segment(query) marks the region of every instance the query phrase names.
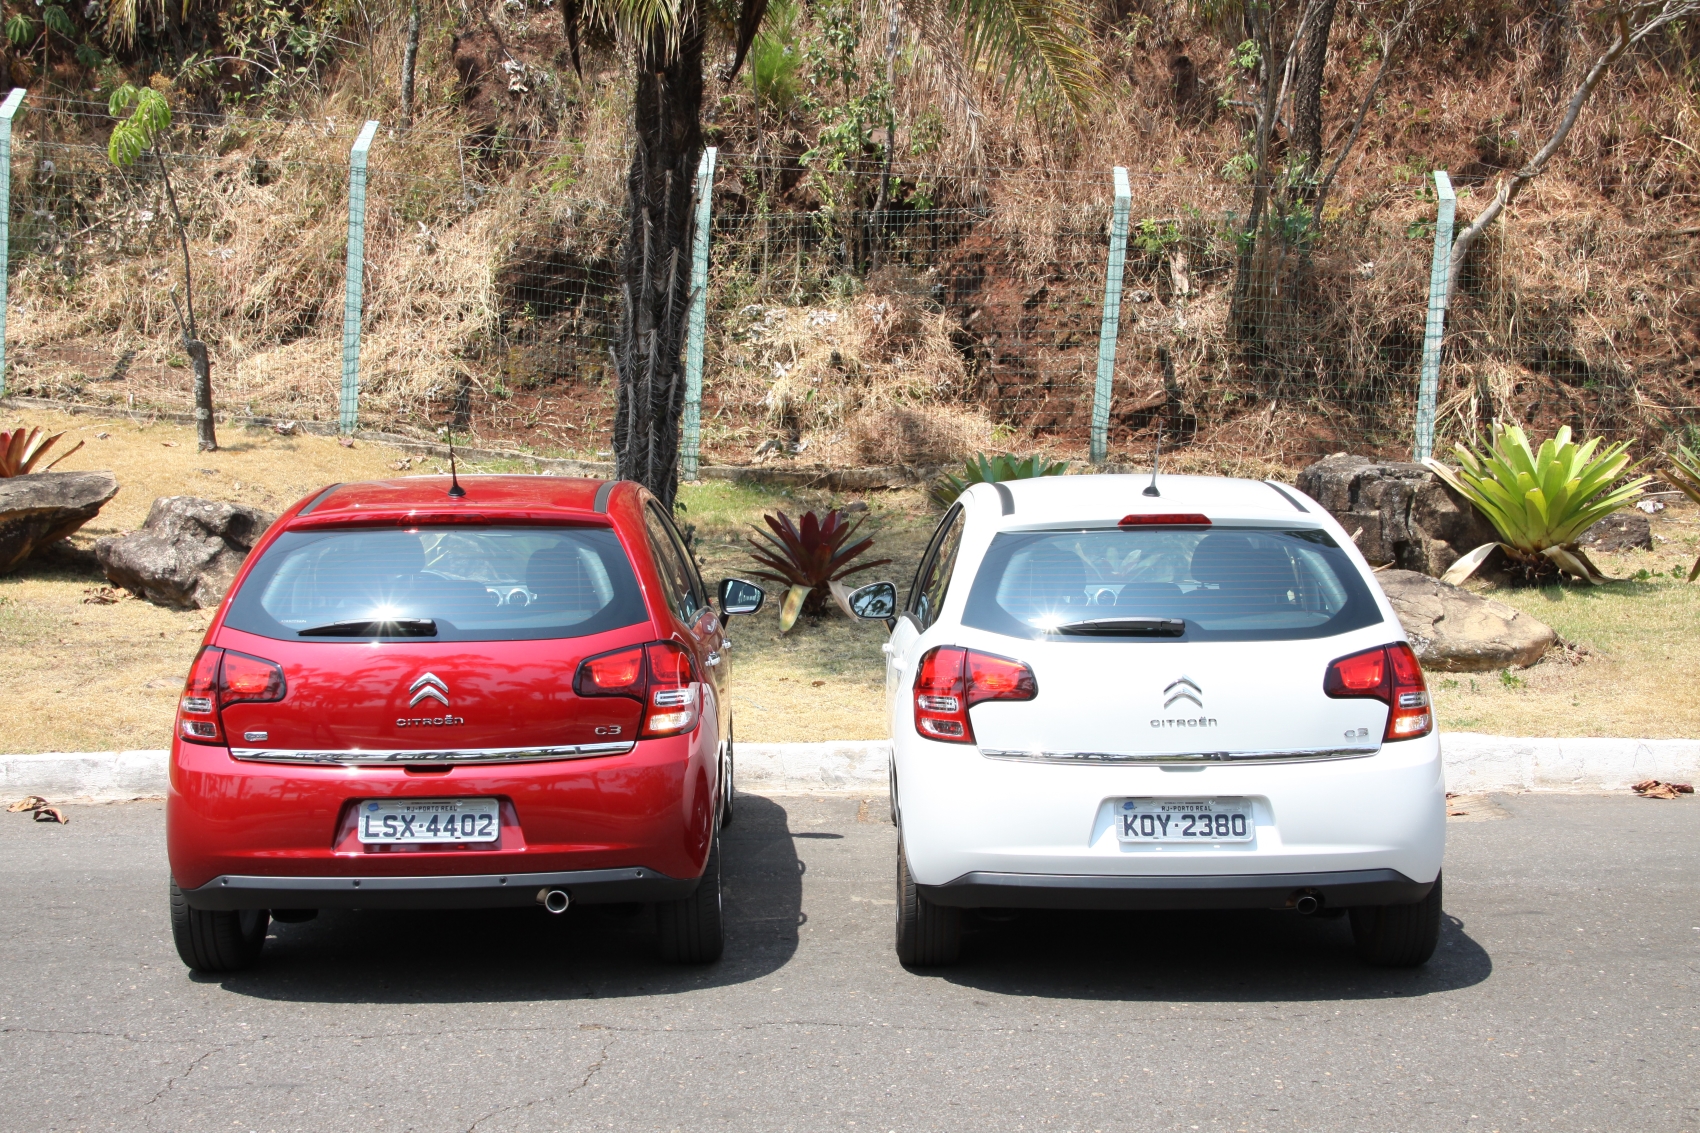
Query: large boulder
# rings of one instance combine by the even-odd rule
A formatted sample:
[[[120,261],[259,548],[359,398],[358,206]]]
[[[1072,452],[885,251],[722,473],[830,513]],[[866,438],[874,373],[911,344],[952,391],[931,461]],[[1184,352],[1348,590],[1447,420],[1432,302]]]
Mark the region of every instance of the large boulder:
[[[1375,574],[1395,610],[1423,667],[1440,671],[1471,672],[1535,665],[1558,638],[1553,630],[1540,621],[1501,602],[1482,597],[1422,573],[1391,568]]]
[[[57,473],[47,472],[0,478],[0,574],[14,570],[33,554],[73,533],[97,513],[120,489],[112,472],[82,471]]]
[[[1500,537],[1488,521],[1425,466],[1410,463],[1376,462],[1360,456],[1337,454],[1304,469],[1297,478],[1297,487],[1322,505],[1350,534],[1361,531],[1355,542],[1369,563],[1440,576],[1462,555]]]
[[[142,528],[128,535],[105,537],[94,548],[109,581],[155,603],[180,608],[206,608],[218,605],[249,551],[277,517],[256,508],[190,497],[167,497],[156,499]]]

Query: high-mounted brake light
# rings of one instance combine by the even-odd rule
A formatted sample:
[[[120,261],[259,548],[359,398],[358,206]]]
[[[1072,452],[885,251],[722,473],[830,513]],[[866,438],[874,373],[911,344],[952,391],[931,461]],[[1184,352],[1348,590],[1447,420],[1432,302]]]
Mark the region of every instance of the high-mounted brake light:
[[[178,732],[185,739],[201,743],[223,743],[224,738],[220,713],[222,708],[235,703],[274,702],[284,699],[287,688],[282,668],[274,662],[206,646],[197,656],[180,701],[178,716]]]
[[[1205,515],[1198,513],[1160,513],[1156,514],[1128,514],[1118,521],[1118,526],[1123,527],[1150,526],[1211,526],[1211,520]]]
[[[1383,736],[1384,742],[1425,736],[1433,730],[1433,721],[1426,685],[1418,660],[1408,644],[1401,642],[1375,648],[1334,660],[1325,673],[1324,691],[1331,699],[1364,698],[1382,700],[1390,709]]]
[[[573,683],[578,696],[619,696],[637,700],[643,705],[644,719],[639,735],[644,738],[682,734],[696,727],[703,696],[690,654],[681,646],[671,641],[658,641],[588,658],[580,666]]]
[[[922,656],[914,686],[914,719],[917,732],[924,737],[945,742],[974,743],[975,739],[968,711],[976,704],[994,700],[1025,701],[1035,699],[1038,690],[1033,670],[1023,662],[953,646],[937,646]]]

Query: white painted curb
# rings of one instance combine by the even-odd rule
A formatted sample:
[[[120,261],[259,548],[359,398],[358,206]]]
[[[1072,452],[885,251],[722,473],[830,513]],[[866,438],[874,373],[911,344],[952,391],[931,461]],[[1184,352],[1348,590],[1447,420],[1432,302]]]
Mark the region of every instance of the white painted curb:
[[[1691,782],[1700,778],[1700,740],[1505,737],[1468,733],[1443,734],[1442,747],[1448,789],[1462,793],[1490,791],[1619,791],[1647,778]],[[762,744],[740,743],[737,748],[737,787],[742,792],[761,794],[830,793],[883,793],[887,785],[890,750],[889,741],[846,741],[818,743]],[[164,750],[115,752],[0,755],[0,799],[7,801],[34,793],[55,801],[74,798],[105,801],[164,796],[167,786],[167,754]]]

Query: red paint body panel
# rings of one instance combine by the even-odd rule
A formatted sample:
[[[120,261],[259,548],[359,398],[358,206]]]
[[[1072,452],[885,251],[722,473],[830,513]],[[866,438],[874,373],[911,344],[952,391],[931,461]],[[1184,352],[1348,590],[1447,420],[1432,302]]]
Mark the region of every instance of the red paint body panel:
[[[621,727],[620,739],[633,739],[641,709],[632,699],[577,697],[572,677],[585,656],[646,641],[673,640],[690,650],[703,679],[701,720],[687,735],[642,740],[627,754],[554,761],[462,765],[435,771],[236,760],[227,746],[173,740],[167,813],[168,852],[175,881],[190,890],[224,874],[290,877],[397,876],[521,873],[643,866],[678,879],[701,875],[720,806],[722,737],[725,733],[724,669],[708,659],[724,645],[723,631],[711,608],[687,626],[669,608],[643,525],[648,494],[635,484],[619,483],[608,496],[605,515],[592,510],[601,481],[534,476],[464,477],[465,499],[449,499],[447,476],[345,485],[309,495],[285,513],[253,550],[210,625],[203,643],[274,661],[284,668],[288,692],[281,702],[229,705],[222,714],[227,741],[238,748],[427,750],[537,747],[609,742],[596,728]],[[279,640],[224,627],[225,608],[273,542],[286,530],[334,525],[563,523],[613,526],[631,562],[650,621],[578,638],[489,642]],[[494,848],[366,850],[348,837],[345,822],[356,800],[394,798],[495,797],[504,801],[502,835]],[[444,713],[435,702],[409,708],[407,685],[428,670],[449,684],[455,726],[397,726],[400,721]],[[244,742],[247,730],[267,732],[265,742]]]

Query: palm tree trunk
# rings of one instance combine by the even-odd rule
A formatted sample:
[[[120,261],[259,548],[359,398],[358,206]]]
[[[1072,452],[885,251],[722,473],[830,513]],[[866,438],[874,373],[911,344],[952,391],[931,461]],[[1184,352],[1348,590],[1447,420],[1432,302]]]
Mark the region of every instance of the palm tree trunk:
[[[682,354],[687,319],[694,174],[701,150],[701,128],[703,31],[694,9],[682,14],[676,49],[659,34],[639,46],[634,111],[635,141],[628,178],[629,231],[622,262],[623,314],[614,354],[618,383],[613,442],[618,477],[642,483],[670,509],[676,492],[679,433],[684,394]]]

